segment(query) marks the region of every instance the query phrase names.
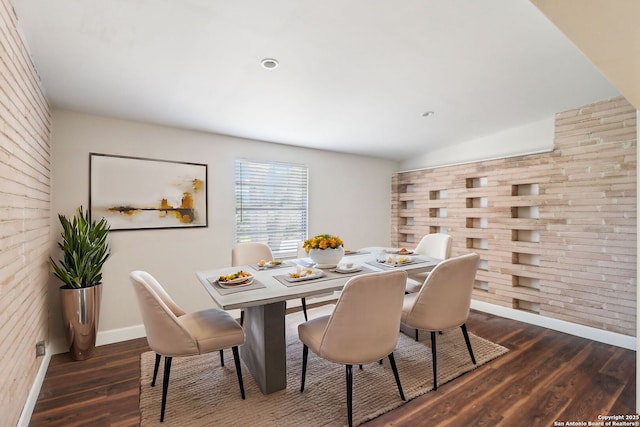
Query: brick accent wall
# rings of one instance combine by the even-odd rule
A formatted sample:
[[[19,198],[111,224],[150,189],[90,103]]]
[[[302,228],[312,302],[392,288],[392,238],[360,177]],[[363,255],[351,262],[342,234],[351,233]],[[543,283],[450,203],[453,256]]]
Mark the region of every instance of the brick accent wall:
[[[42,360],[36,357],[35,342],[48,340],[48,309],[47,298],[48,268],[50,205],[50,132],[51,124],[49,108],[27,48],[19,35],[15,14],[9,0],[0,0],[0,373],[0,425],[16,425]]]
[[[475,251],[482,259],[473,296],[477,300],[635,337],[636,326],[636,109],[623,98],[616,98],[556,114],[554,149],[548,153],[477,162],[394,174],[392,185],[392,245],[413,248],[424,234],[444,231],[453,236],[453,256]]]

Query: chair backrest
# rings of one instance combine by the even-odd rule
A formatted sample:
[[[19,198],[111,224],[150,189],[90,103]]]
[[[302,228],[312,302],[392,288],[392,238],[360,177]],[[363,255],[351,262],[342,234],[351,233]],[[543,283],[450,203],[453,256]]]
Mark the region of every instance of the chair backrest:
[[[405,320],[408,325],[422,329],[436,331],[456,327],[466,323],[470,308],[471,297],[480,257],[475,252],[461,256],[447,259],[439,263],[428,275],[416,297],[414,303]]]
[[[450,235],[442,233],[431,233],[433,234],[428,234],[423,237],[415,249],[415,253],[439,259],[447,259],[451,257],[452,242],[452,238]]]
[[[162,355],[171,356],[182,356],[199,354],[197,342],[188,330],[179,322],[178,317],[185,314],[170,297],[164,289],[152,275],[143,271],[132,271],[130,275],[141,313],[149,347],[154,351]]]
[[[341,364],[356,364],[372,362],[384,358],[395,349],[398,339],[404,292],[407,275],[405,271],[389,271],[385,272],[365,274],[351,278],[345,285],[328,322],[322,339],[319,356]]]
[[[269,261],[273,259],[273,255],[271,249],[267,244],[258,242],[243,242],[241,243],[237,243],[232,249],[232,266],[236,266],[257,263],[262,260]]]

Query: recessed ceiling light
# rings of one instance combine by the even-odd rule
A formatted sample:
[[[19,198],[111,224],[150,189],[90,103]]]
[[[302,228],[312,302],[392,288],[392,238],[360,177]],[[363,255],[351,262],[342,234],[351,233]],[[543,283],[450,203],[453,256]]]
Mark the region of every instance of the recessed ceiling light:
[[[268,58],[264,58],[261,62],[262,67],[266,69],[270,70],[274,69],[278,67],[279,63],[276,59]]]
[[[433,111],[427,111],[422,114],[422,117],[429,117],[434,115],[436,113]]]

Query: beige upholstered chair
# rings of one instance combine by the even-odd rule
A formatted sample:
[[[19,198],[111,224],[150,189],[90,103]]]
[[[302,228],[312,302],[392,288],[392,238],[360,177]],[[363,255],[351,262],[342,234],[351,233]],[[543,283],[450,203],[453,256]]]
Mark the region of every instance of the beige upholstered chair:
[[[346,365],[347,406],[349,426],[352,426],[352,365],[370,363],[388,357],[392,368],[401,398],[405,400],[393,355],[398,339],[406,275],[403,270],[360,275],[349,279],[342,292],[331,315],[322,316],[299,325],[298,330],[299,337],[303,344],[303,357],[301,393],[304,389],[308,354],[309,349],[319,356],[330,361]]]
[[[236,244],[232,249],[232,266],[237,266],[257,263],[262,260],[269,261],[273,259],[273,254],[270,248],[267,244],[258,242],[242,242]],[[301,298],[301,303],[305,319],[306,321],[308,319],[307,315],[306,298]],[[244,324],[244,311],[241,311],[241,319],[240,323]]]
[[[224,365],[222,357],[222,349],[232,347],[235,365],[242,399],[245,398],[238,348],[245,340],[243,328],[227,313],[219,309],[209,309],[187,314],[176,304],[153,276],[143,271],[132,271],[130,276],[141,312],[149,346],[156,354],[153,378],[151,385],[155,386],[156,379],[161,356],[165,356],[160,422],[164,420],[166,401],[172,358],[204,354],[209,352],[220,351],[222,365]]]
[[[257,263],[262,260],[269,261],[273,259],[273,254],[270,248],[267,244],[258,242],[243,242],[241,243],[237,243],[232,249],[232,266],[236,266]]]
[[[479,262],[479,256],[476,252],[448,259],[438,264],[427,277],[420,292],[405,295],[401,321],[410,328],[416,328],[416,339],[418,330],[430,330],[433,366],[434,390],[437,389],[436,340],[436,332],[457,327],[461,328],[473,363],[476,364],[466,328],[466,321],[469,314],[472,291]]]
[[[432,233],[424,236],[416,247],[414,251],[415,254],[428,256],[434,258],[444,260],[451,257],[452,243],[452,238],[450,235],[442,233]],[[419,291],[426,277],[430,273],[426,272],[427,273],[419,273],[411,275],[407,281],[406,292],[411,293],[415,293]]]

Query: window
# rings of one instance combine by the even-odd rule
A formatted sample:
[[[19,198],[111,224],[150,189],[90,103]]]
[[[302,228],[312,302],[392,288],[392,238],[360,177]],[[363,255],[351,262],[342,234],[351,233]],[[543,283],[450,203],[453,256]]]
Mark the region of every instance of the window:
[[[236,160],[235,171],[236,219],[236,242],[261,242],[269,244],[275,258],[280,258],[296,256],[298,247],[307,236],[308,186],[308,168],[303,165],[242,160]]]

